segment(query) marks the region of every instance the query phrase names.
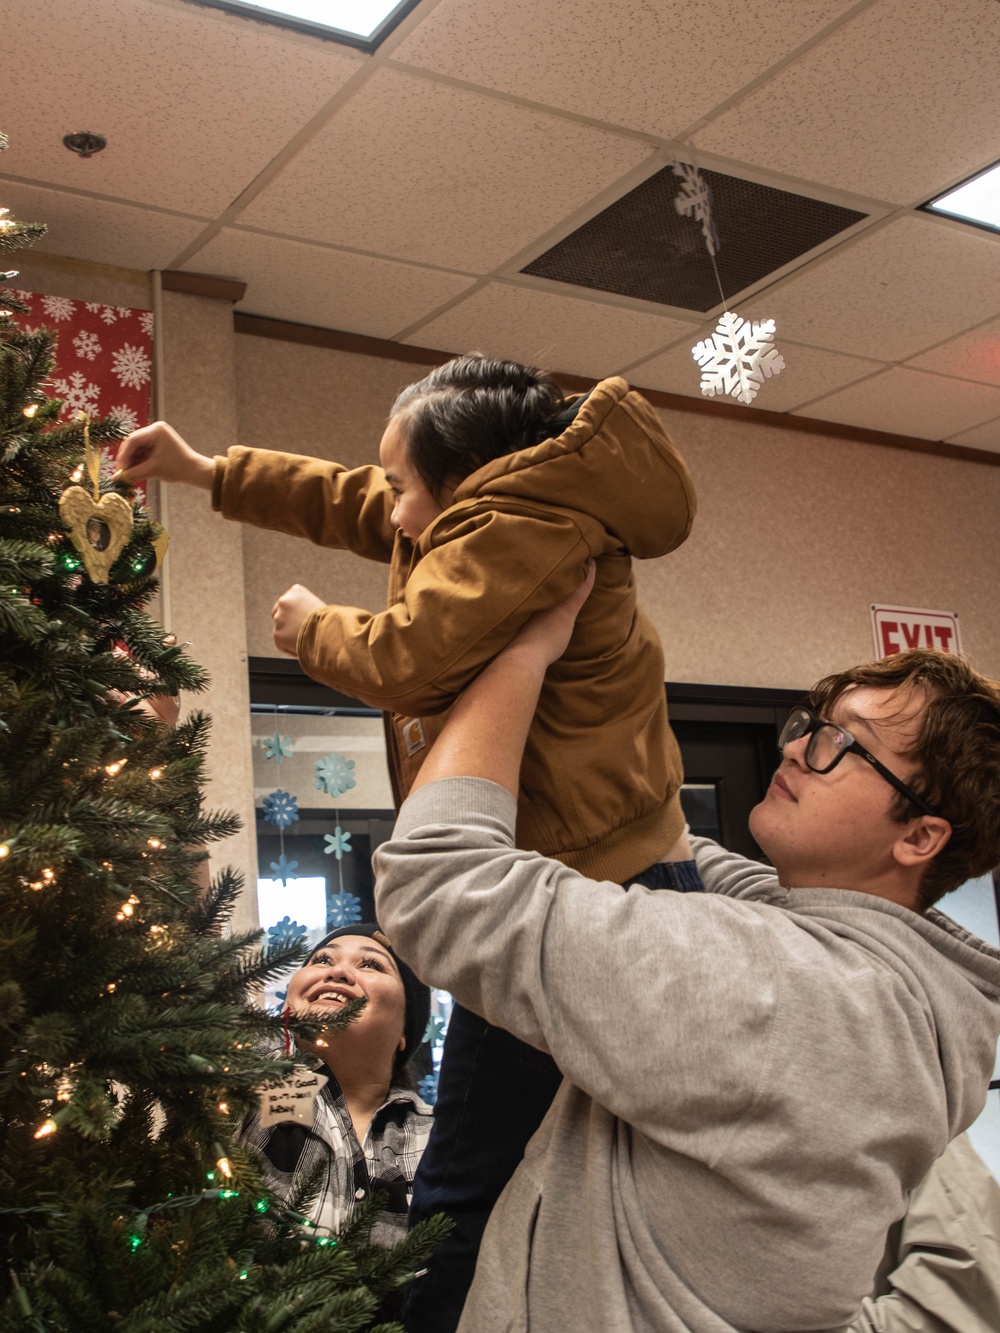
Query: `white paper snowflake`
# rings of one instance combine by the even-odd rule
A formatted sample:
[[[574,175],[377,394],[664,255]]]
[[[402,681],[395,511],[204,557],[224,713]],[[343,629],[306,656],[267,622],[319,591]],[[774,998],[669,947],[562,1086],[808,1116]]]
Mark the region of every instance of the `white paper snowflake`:
[[[699,342],[692,350],[692,356],[702,369],[701,390],[703,395],[712,397],[719,393],[729,394],[748,405],[752,403],[763,380],[779,373],[785,367],[783,357],[772,344],[776,329],[774,319],[752,324],[734,312],[725,311],[721,316],[712,337]]]
[[[108,415],[118,421],[125,432],[130,433],[140,427],[140,420],[133,408],[123,405],[110,408]]]
[[[67,379],[52,379],[51,384],[54,396],[64,400],[63,414],[73,416],[78,411],[83,411],[93,418],[99,415],[98,399],[100,390],[97,384],[89,383],[82,372],[76,371],[71,373]]]
[[[678,215],[688,216],[699,223],[709,254],[714,256],[720,247],[711,209],[711,192],[699,169],[691,163],[676,160],[672,165],[673,174],[681,179],[682,183],[680,192],[673,201]]]
[[[67,298],[58,296],[42,296],[42,305],[45,312],[51,319],[58,321],[69,319],[74,314],[75,302]]]
[[[143,333],[148,337],[152,337],[154,332],[154,314],[150,311],[142,311],[139,316],[139,323]]]
[[[113,306],[102,306],[101,314],[101,318],[103,322],[109,325],[115,323],[118,318],[117,312]]]
[[[96,335],[83,329],[72,341],[80,359],[91,361],[102,351],[101,345]]]
[[[122,348],[115,352],[112,361],[112,370],[123,387],[139,388],[150,380],[151,360],[141,347],[125,343]]]

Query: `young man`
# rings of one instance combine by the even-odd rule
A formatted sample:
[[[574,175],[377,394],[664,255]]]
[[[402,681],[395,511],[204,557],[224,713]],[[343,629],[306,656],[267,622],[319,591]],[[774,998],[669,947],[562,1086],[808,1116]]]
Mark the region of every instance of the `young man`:
[[[377,861],[379,913],[404,956],[428,984],[449,988],[466,1007],[552,1055],[566,1076],[551,1109],[490,1219],[460,1330],[617,1333],[797,1333],[844,1328],[871,1290],[890,1226],[905,1213],[907,1194],[984,1104],[1000,1026],[1000,955],[928,906],[933,897],[1000,860],[1000,692],[957,659],[922,652],[825,681],[783,734],[783,761],[752,826],[776,871],[695,839],[694,852],[708,893],[691,895],[601,884],[513,844],[520,752],[545,670],[563,651],[587,584],[574,599],[534,620],[468,689],[455,708]]]

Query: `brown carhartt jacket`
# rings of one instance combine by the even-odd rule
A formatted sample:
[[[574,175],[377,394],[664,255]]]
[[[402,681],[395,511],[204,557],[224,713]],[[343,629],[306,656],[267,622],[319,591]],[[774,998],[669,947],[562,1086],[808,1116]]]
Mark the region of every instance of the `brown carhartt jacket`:
[[[631,559],[661,557],[686,540],[695,511],[694,493],[686,466],[648,403],[619,378],[602,381],[584,400],[563,433],[488,464],[462,481],[449,508],[413,544],[390,526],[392,495],[380,467],[350,468],[296,455],[235,447],[217,461],[213,501],[225,516],[390,563],[388,609],[379,613],[334,604],[316,611],[304,622],[296,645],[301,666],[313,678],[392,714],[387,730],[396,801],[404,798],[452,702],[533,613],[557,604],[578,585],[592,556],[598,565],[595,588],[579,616],[567,653],[547,674],[523,761],[517,828],[518,846],[557,858],[593,878],[623,881],[663,855],[684,829],[678,794],[683,776],[678,748],[667,721],[662,651],[655,631],[637,602]]]

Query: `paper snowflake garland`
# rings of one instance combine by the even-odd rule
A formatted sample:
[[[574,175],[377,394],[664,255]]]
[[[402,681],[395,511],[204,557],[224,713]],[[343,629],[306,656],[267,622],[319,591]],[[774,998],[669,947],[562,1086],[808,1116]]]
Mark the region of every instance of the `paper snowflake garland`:
[[[361,903],[359,898],[348,892],[342,892],[328,897],[328,929],[332,930],[351,925],[361,921]]]
[[[283,829],[299,819],[299,815],[296,797],[281,789],[278,789],[264,797],[262,803],[265,821]]]
[[[447,1026],[445,1019],[438,1015],[432,1014],[429,1019],[422,1041],[437,1049],[443,1047]]]
[[[262,743],[265,760],[272,760],[280,765],[283,758],[291,757],[293,750],[293,744],[291,738],[275,732],[272,736],[263,738]]]
[[[299,863],[295,860],[289,860],[282,851],[276,861],[270,861],[270,868],[276,878],[280,879],[283,885],[287,886],[288,879],[295,879],[294,872],[298,867]]]
[[[438,1073],[435,1071],[424,1076],[418,1083],[418,1093],[423,1101],[432,1106],[435,1104],[438,1090]]]
[[[315,763],[315,786],[330,796],[335,798],[357,785],[353,772],[355,765],[353,761],[336,752],[332,752]]]
[[[278,948],[292,947],[304,940],[307,934],[307,927],[291,919],[286,915],[283,919],[274,924],[267,929],[268,940],[271,947]]]
[[[687,216],[700,223],[702,233],[709,254],[713,256],[718,252],[719,242],[711,211],[711,192],[699,169],[692,164],[676,160],[672,165],[673,174],[681,179],[682,183],[680,191],[673,202],[678,215]]]
[[[774,319],[752,324],[734,312],[725,311],[722,315],[712,336],[698,343],[692,350],[692,356],[702,369],[701,391],[704,396],[713,397],[717,394],[728,394],[750,406],[763,380],[778,374],[785,366],[783,357],[772,344],[776,328]]]
[[[352,851],[351,842],[351,833],[343,830],[338,826],[334,834],[323,835],[327,845],[324,849],[325,854],[334,854],[339,862],[343,859],[344,854]]]

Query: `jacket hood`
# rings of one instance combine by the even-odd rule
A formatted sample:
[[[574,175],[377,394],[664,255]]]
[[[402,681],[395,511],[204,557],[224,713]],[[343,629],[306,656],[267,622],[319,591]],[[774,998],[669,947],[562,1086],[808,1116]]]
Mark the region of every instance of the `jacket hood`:
[[[455,491],[455,503],[474,500],[537,502],[579,513],[600,525],[633,556],[652,559],[672,551],[688,537],[696,508],[694,491],[686,465],[648,402],[617,376],[600,382],[589,394],[566,407],[554,425],[570,419],[565,429],[529,448],[495,459],[466,478]]]

